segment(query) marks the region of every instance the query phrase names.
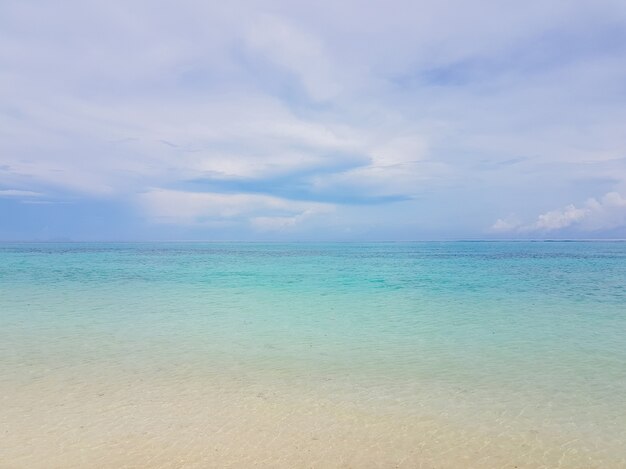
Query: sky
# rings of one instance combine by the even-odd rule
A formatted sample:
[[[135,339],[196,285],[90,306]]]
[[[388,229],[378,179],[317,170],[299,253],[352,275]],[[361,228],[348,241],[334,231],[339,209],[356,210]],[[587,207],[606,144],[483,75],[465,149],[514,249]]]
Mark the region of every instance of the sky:
[[[626,3],[622,0],[515,0],[231,1],[227,2],[139,0],[75,1],[1,0],[0,5],[0,240],[122,240],[398,241],[440,239],[626,239]]]

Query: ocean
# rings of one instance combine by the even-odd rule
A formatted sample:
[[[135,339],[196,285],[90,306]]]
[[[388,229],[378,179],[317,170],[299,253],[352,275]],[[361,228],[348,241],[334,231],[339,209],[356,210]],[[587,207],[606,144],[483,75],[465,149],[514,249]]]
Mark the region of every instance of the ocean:
[[[603,468],[626,468],[626,242],[419,242],[395,243],[0,243],[0,468],[139,467],[246,467]]]

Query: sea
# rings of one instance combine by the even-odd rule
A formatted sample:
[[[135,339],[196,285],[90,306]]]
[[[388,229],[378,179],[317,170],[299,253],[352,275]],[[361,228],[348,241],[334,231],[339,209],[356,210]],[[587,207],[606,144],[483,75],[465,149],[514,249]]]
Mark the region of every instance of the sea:
[[[0,468],[176,468],[180,467],[357,468],[626,468],[626,242],[472,242],[337,243],[0,243]]]

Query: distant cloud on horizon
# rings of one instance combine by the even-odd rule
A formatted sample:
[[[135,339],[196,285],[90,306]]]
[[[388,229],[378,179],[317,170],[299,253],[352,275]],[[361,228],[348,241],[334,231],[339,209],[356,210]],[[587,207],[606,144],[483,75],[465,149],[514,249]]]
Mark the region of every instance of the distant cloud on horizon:
[[[599,199],[593,198],[588,199],[583,206],[579,207],[571,204],[560,210],[552,210],[539,215],[534,222],[527,224],[523,223],[513,216],[503,219],[498,219],[492,226],[492,230],[499,232],[552,232],[571,227],[575,227],[585,232],[589,232],[616,228],[626,226],[626,199],[616,192],[609,192]]]

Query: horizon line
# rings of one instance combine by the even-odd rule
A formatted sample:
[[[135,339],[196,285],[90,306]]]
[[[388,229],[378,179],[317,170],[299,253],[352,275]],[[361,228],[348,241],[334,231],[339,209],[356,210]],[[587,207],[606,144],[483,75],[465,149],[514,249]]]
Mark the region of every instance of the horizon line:
[[[214,244],[227,243],[256,244],[284,244],[291,243],[314,244],[354,244],[395,243],[399,244],[406,243],[428,243],[475,242],[626,242],[626,238],[534,238],[524,239],[514,238],[508,239],[496,238],[477,238],[473,239],[463,238],[453,238],[449,239],[425,239],[403,240],[324,240],[317,241],[311,240],[199,240],[190,239],[170,240],[84,240],[62,239],[38,240],[0,240],[0,244],[83,244],[87,243],[104,244],[111,244],[115,243],[126,244],[155,243],[161,244],[176,243],[210,243]]]

